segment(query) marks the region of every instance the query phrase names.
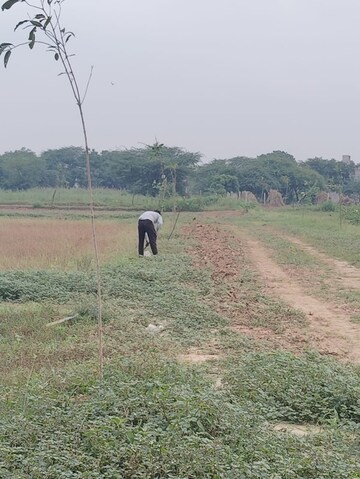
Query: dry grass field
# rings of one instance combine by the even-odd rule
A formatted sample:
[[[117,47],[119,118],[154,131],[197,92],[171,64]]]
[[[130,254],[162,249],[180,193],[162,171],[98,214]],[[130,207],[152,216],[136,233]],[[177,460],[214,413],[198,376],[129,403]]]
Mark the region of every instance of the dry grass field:
[[[90,267],[93,256],[93,249],[90,220],[64,220],[44,218],[0,218],[0,270],[17,269],[59,269],[63,270],[76,269],[84,270]],[[96,224],[99,249],[102,261],[105,262],[115,255],[130,255],[136,251],[136,227],[133,223],[119,222],[108,220],[98,220]]]

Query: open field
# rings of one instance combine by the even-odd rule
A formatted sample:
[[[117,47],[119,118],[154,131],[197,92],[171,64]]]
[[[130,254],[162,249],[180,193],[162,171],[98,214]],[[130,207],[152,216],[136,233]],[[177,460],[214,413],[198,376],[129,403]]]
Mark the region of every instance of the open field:
[[[55,189],[49,188],[37,188],[23,191],[0,190],[0,204],[7,205],[22,205],[36,207],[67,207],[86,206],[89,202],[89,194],[86,189],[64,188],[59,188]],[[99,188],[94,190],[94,201],[96,205],[100,207],[115,208],[123,207],[128,209],[135,208],[142,208],[147,205],[152,207],[155,200],[141,195],[133,195],[113,189],[101,189]]]
[[[212,196],[170,197],[163,198],[139,195],[133,195],[117,189],[107,189],[95,188],[94,197],[95,210],[100,211],[102,215],[118,215],[122,212],[129,212],[150,209],[160,209],[164,211],[173,211],[174,207],[181,211],[223,210],[232,209],[236,210],[247,209],[252,209],[255,205],[236,198]],[[62,188],[55,189],[49,188],[35,188],[24,191],[14,191],[0,189],[0,215],[14,216],[23,215],[39,216],[53,214],[60,211],[67,216],[74,215],[88,216],[89,193],[86,189]]]
[[[105,371],[103,382],[97,379],[96,307],[89,221],[81,217],[65,219],[66,212],[54,212],[45,217],[1,217],[0,308],[0,477],[15,479],[100,478],[327,479],[354,479],[360,477],[360,367],[359,343],[360,337],[360,265],[356,246],[360,233],[360,227],[345,225],[340,230],[337,217],[323,212],[275,211],[259,209],[245,211],[181,213],[174,236],[168,240],[176,215],[165,214],[165,228],[159,240],[159,257],[136,258],[136,212],[116,217],[103,216],[97,221],[101,255],[104,303]],[[70,315],[75,319],[52,327],[47,324]]]
[[[10,219],[2,217],[0,221],[0,270],[13,269],[59,269],[63,270],[74,269],[90,269],[93,259],[93,245],[91,231],[91,223],[87,220],[73,220],[42,218],[37,219],[17,218]],[[135,245],[137,232],[136,224],[123,221],[120,226],[119,221],[100,220],[97,224],[97,233],[99,249],[101,253],[101,259],[105,262],[116,255],[128,255],[136,251]]]

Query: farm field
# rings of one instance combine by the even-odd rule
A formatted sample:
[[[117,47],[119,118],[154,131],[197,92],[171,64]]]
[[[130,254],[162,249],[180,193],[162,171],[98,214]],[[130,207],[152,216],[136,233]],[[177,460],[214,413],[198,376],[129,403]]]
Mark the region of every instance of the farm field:
[[[94,267],[88,218],[59,209],[35,217],[32,210],[0,216],[0,385],[0,477],[15,479],[100,478],[145,478],[348,479],[360,477],[360,347],[360,227],[344,223],[341,227],[336,213],[290,209],[269,210],[259,209],[181,213],[174,233],[169,240],[177,215],[165,213],[165,226],[159,239],[159,257],[138,258],[136,254],[136,211],[121,213],[98,212],[97,229],[100,249],[104,306],[105,368],[103,381],[98,380]],[[49,324],[66,317],[75,317],[61,324]]]

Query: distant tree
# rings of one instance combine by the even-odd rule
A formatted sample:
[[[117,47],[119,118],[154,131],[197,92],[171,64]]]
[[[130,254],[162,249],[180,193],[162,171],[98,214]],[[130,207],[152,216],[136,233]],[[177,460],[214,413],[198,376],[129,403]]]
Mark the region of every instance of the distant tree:
[[[328,185],[333,188],[346,185],[353,178],[355,170],[355,165],[352,161],[348,164],[342,161],[337,161],[334,159],[329,160],[318,157],[314,157],[316,158],[311,158],[302,163],[303,165],[308,167],[315,171],[316,171],[326,179]]]
[[[77,181],[81,187],[86,184],[85,159],[85,153],[83,148],[77,147],[63,147],[65,148],[47,150],[42,153],[41,157],[45,162],[48,171],[52,173],[52,175],[55,179],[55,184],[48,186],[67,187],[73,187]]]
[[[298,166],[295,174],[289,177],[289,189],[291,193],[291,198],[292,202],[304,202],[305,197],[310,203],[314,203],[317,194],[325,189],[326,189],[326,182],[324,178],[318,173],[314,171],[309,168]]]
[[[358,203],[360,202],[360,181],[358,180],[353,179],[347,183],[346,184],[343,189],[343,193],[348,196],[352,198]]]
[[[294,188],[295,180],[299,173],[298,166],[294,157],[286,152],[282,151],[273,151],[272,153],[264,154],[257,157],[257,159],[260,163],[263,170],[267,171],[267,175],[271,177],[270,183],[272,187],[280,192],[285,202],[290,202],[294,200],[295,192]]]
[[[199,163],[202,155],[198,152],[190,152],[178,147],[168,147],[164,145],[158,150],[157,154],[154,155],[154,145],[147,146],[147,155],[149,155],[150,161],[158,172],[157,174],[158,179],[162,179],[166,178],[167,182],[171,185],[171,195],[177,194],[183,196],[188,194],[189,177],[198,163]]]
[[[237,176],[226,174],[219,174],[221,175],[216,175],[212,178],[212,182],[210,185],[210,190],[217,194],[221,195],[225,195],[227,193],[236,193],[239,197],[239,184]]]
[[[98,184],[105,187],[125,189],[131,193],[155,196],[159,193],[158,185],[166,178],[168,183],[172,186],[172,192],[184,196],[187,192],[187,188],[189,177],[197,164],[200,160],[200,154],[188,152],[178,147],[170,147],[162,146],[158,154],[154,154],[152,146],[147,146],[143,148],[135,148],[127,150],[103,151],[100,156],[101,168],[101,177]]]
[[[46,177],[46,166],[44,160],[40,158],[33,152],[24,148],[23,149],[6,153],[0,156],[0,187],[5,189],[18,190],[24,190],[35,187],[42,186]]]
[[[262,200],[264,193],[267,194],[270,189],[277,189],[278,185],[269,173],[267,169],[263,167],[263,164],[256,159],[248,161],[243,161],[241,165],[238,163],[236,170],[236,174],[238,181],[240,191],[251,191],[258,199]]]
[[[263,160],[275,163],[277,164],[286,163],[288,164],[291,163],[296,166],[296,161],[293,155],[290,154],[286,152],[278,150],[276,150],[271,153],[263,154],[258,156],[257,158],[261,161]]]
[[[251,191],[261,202],[266,197],[271,189],[279,191],[284,199],[287,203],[298,202],[302,194],[311,188],[320,189],[326,187],[325,182],[322,176],[308,168],[300,167],[293,156],[283,151],[274,151],[271,153],[260,155],[256,158],[241,157],[237,157],[225,160],[215,160],[210,163],[197,168],[196,172],[197,176],[195,183],[197,190],[206,193],[211,193],[216,185],[217,191],[230,191],[225,186],[223,178],[228,176],[236,178],[239,191]]]
[[[223,175],[228,175],[233,176],[233,170],[228,164],[227,160],[222,160],[216,159],[209,163],[199,165],[194,169],[193,174],[191,178],[192,188],[193,192],[200,194],[210,194],[213,192],[212,187],[213,181],[214,183],[214,178]]]

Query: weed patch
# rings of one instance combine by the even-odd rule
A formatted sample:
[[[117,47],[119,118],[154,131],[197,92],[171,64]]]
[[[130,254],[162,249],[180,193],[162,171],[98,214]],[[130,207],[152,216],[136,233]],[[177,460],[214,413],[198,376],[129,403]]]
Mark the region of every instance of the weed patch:
[[[206,273],[193,270],[186,256],[168,255],[162,259],[158,258],[126,260],[104,267],[102,272],[104,304],[103,316],[106,330],[106,354],[110,358],[117,354],[132,354],[136,351],[159,350],[176,351],[176,341],[184,346],[198,345],[207,340],[211,334],[211,329],[226,324],[225,320],[215,313],[211,305],[198,300],[200,296],[209,295],[209,279]],[[0,347],[6,366],[13,372],[15,368],[41,370],[81,361],[88,361],[96,356],[96,344],[95,335],[97,308],[95,293],[95,280],[92,274],[79,272],[39,271],[14,271],[0,273],[0,297],[5,302],[0,309],[0,333],[3,337]],[[78,316],[73,323],[46,328],[46,323],[74,314]],[[165,329],[160,338],[154,337],[145,330],[150,323],[161,324]],[[64,311],[63,315],[57,311],[61,304]]]
[[[72,298],[77,294],[82,293],[91,294],[96,292],[95,280],[87,274],[79,272],[41,271],[9,271],[5,272],[0,272],[0,300],[5,301],[17,301],[19,302],[53,300],[59,302],[65,302]]]
[[[225,320],[215,313],[211,306],[199,301],[202,296],[207,295],[210,285],[209,279],[206,272],[197,271],[191,268],[190,262],[186,255],[170,254],[163,258],[158,257],[149,259],[141,258],[137,260],[107,267],[103,274],[104,284],[104,295],[122,302],[124,307],[138,307],[145,306],[148,321],[157,320],[165,321],[178,339],[188,339],[197,332],[198,338],[210,328],[225,324]],[[192,287],[187,286],[190,281]]]
[[[342,365],[331,359],[324,358],[314,353],[298,357],[282,351],[270,354],[262,353],[251,354],[235,362],[227,378],[232,392],[241,400],[250,400],[257,404],[259,409],[268,419],[294,422],[325,423],[330,420],[347,420],[360,423],[360,371],[350,366]]]
[[[102,384],[87,383],[74,385],[55,397],[31,390],[25,414],[14,414],[11,421],[0,420],[0,447],[1,457],[0,474],[11,479],[30,477],[35,479],[82,478],[92,479],[129,478],[179,478],[270,479],[274,477],[347,479],[358,470],[359,462],[352,450],[353,440],[344,441],[341,447],[337,444],[336,431],[306,439],[278,433],[269,428],[262,416],[253,412],[250,404],[241,405],[225,392],[215,391],[210,383],[192,369],[180,367],[175,364],[148,357],[140,363],[129,359],[117,365],[117,370],[107,371]]]

